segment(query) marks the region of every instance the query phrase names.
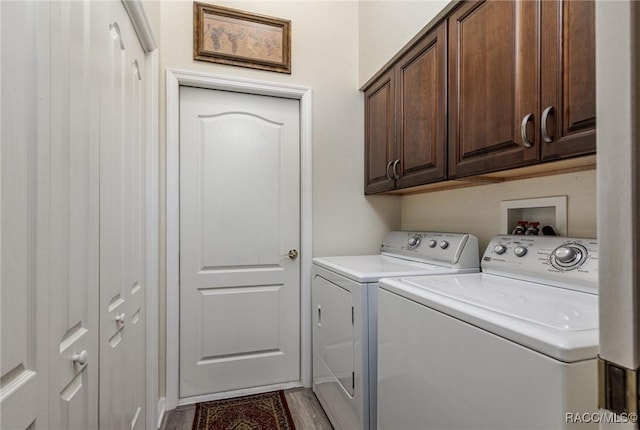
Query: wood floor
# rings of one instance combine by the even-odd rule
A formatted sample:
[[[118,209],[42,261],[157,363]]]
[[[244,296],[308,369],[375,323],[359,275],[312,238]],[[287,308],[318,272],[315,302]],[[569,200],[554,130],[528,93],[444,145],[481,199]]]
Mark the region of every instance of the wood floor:
[[[331,430],[332,427],[328,420],[317,399],[310,388],[295,388],[284,391],[286,398],[295,426],[297,430]],[[167,417],[162,424],[161,430],[191,430],[195,412],[195,405],[181,406],[169,412]]]

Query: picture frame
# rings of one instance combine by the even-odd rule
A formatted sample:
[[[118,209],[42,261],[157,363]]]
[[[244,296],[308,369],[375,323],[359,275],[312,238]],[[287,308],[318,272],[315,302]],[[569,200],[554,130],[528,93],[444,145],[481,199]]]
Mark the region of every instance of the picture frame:
[[[196,60],[291,74],[291,21],[198,2],[194,2],[194,59]]]

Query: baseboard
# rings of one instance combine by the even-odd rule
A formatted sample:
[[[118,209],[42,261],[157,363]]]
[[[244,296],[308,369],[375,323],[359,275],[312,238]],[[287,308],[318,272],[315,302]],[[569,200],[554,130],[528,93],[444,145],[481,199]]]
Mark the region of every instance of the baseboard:
[[[167,403],[166,401],[166,397],[162,397],[158,400],[157,407],[157,417],[158,415],[157,429],[161,429],[162,425],[166,411],[166,407]]]

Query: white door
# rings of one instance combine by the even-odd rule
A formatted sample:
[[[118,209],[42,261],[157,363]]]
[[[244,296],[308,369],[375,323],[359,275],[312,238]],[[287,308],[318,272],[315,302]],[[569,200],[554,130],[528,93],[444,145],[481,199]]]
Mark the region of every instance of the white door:
[[[48,171],[48,112],[49,82],[48,75],[43,78],[39,71],[40,67],[48,68],[49,9],[47,4],[36,2],[0,2],[0,171],[0,222],[0,269],[1,273],[0,288],[1,345],[0,350],[0,429],[48,428],[49,289],[48,284]]]
[[[49,191],[50,223],[48,227],[51,240],[48,260],[50,264],[50,355],[50,407],[49,428],[82,429],[93,429],[98,427],[98,347],[99,233],[98,229],[99,191],[98,89],[93,83],[97,70],[93,58],[92,43],[100,31],[96,25],[97,11],[92,2],[57,2],[51,2],[51,32],[50,36],[51,66],[49,70],[51,82],[50,97],[51,114],[50,129],[50,180]]]
[[[184,87],[180,87],[180,379],[179,396],[183,398],[300,380],[300,259],[295,257],[300,243],[299,100]]]
[[[144,302],[145,292],[144,263],[144,214],[145,200],[143,191],[144,165],[144,74],[145,56],[128,16],[120,2],[94,2],[104,10],[100,15],[98,50],[99,55],[100,121],[100,226],[100,427],[106,429],[136,429],[145,427],[145,317]]]

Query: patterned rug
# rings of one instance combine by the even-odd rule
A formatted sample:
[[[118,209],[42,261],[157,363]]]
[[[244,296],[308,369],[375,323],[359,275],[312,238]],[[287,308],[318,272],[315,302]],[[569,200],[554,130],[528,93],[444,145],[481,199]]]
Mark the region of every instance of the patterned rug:
[[[195,404],[196,408],[192,430],[296,430],[283,391],[273,392]]]

